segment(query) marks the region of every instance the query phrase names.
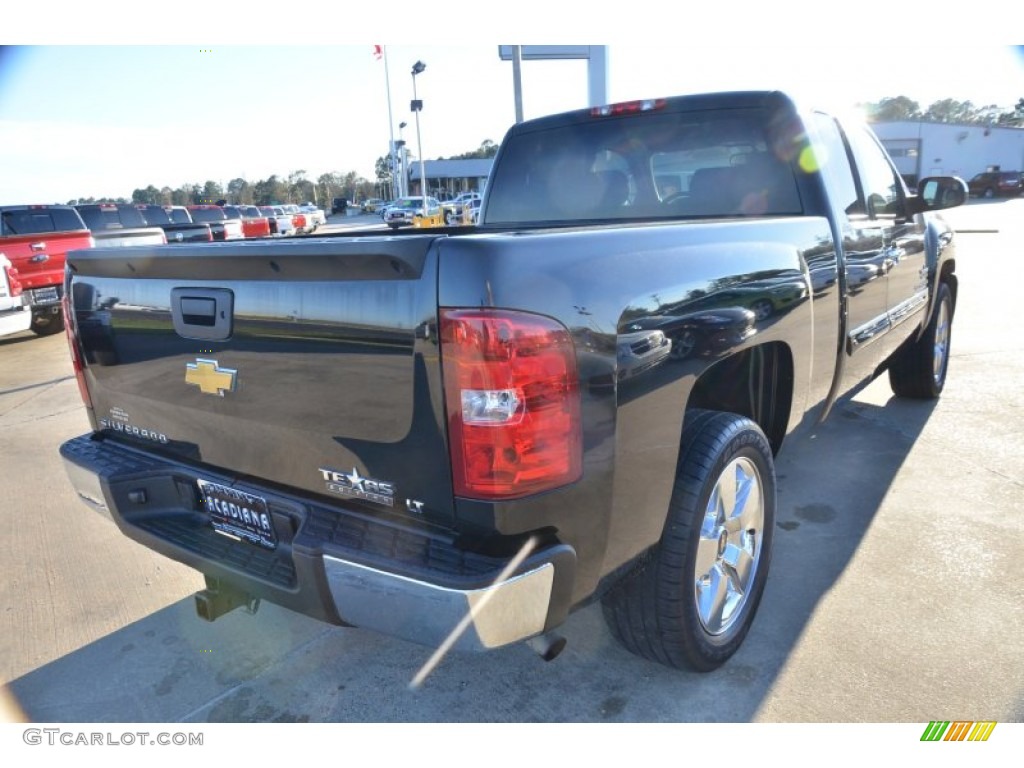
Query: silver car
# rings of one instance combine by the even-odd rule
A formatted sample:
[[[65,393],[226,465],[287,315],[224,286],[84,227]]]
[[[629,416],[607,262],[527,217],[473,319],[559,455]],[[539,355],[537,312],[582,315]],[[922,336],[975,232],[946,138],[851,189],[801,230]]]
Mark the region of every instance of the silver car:
[[[385,223],[393,229],[403,226],[411,226],[414,222],[414,218],[422,213],[424,209],[424,198],[420,196],[409,196],[398,199],[387,208],[384,217]],[[440,203],[436,198],[426,197],[426,216],[434,216],[440,214]]]

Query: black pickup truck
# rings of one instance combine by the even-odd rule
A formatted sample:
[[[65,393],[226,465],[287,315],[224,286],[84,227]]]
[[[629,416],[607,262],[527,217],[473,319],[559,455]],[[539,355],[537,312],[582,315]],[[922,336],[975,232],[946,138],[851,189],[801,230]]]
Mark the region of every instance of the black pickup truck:
[[[513,126],[500,147],[476,227],[353,233],[294,242],[272,242],[72,253],[67,278],[71,352],[93,430],[60,448],[79,496],[113,519],[124,535],[205,573],[208,587],[195,600],[205,619],[263,598],[331,623],[367,628],[446,650],[481,650],[527,640],[547,659],[565,644],[555,631],[571,611],[600,598],[613,633],[628,649],[662,664],[710,671],[736,652],[754,618],[769,570],[776,510],[775,455],[790,436],[815,426],[852,387],[885,370],[897,396],[935,399],[944,388],[957,289],[953,232],[935,212],[966,200],[965,182],[951,177],[925,178],[911,195],[871,131],[798,106],[780,92],[748,92],[689,96],[613,105],[538,119]]]
[[[141,214],[146,223],[150,226],[160,227],[164,231],[168,244],[185,243],[195,243],[212,242],[214,238],[209,224],[202,222],[194,222],[186,215],[187,221],[180,221],[176,222],[171,218],[170,213],[165,207],[153,204],[136,204],[136,208]]]

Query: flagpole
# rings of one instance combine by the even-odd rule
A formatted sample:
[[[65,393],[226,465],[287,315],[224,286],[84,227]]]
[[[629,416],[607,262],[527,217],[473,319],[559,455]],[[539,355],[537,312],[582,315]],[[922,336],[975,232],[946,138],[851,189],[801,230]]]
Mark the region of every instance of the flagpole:
[[[391,200],[397,199],[398,195],[395,190],[395,185],[396,181],[395,176],[394,137],[393,121],[391,99],[389,75],[386,46],[381,46],[382,55],[384,60],[389,122],[389,166],[391,177]]]

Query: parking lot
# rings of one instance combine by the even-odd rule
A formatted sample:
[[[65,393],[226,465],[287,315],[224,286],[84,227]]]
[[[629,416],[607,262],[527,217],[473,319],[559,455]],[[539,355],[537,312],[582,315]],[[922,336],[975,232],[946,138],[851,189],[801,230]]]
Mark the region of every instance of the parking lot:
[[[884,376],[841,404],[811,438],[785,445],[779,457],[779,516],[771,574],[758,618],[742,650],[719,671],[704,675],[671,670],[633,657],[614,643],[595,604],[575,613],[564,628],[568,648],[555,661],[544,662],[523,644],[482,655],[448,655],[418,689],[408,685],[430,656],[431,650],[357,629],[333,628],[265,603],[255,616],[236,610],[211,625],[196,617],[191,594],[203,586],[201,576],[130,541],[74,497],[57,452],[60,442],[89,430],[62,335],[40,338],[27,333],[0,339],[0,421],[4,459],[2,631],[0,646],[8,719],[45,722],[924,722],[935,720],[1024,721],[1024,394],[1024,339],[1017,318],[1023,276],[1024,203],[1023,199],[974,202],[947,215],[957,229],[959,292],[947,389],[938,403],[896,401]],[[369,216],[331,217],[327,230],[380,221]]]

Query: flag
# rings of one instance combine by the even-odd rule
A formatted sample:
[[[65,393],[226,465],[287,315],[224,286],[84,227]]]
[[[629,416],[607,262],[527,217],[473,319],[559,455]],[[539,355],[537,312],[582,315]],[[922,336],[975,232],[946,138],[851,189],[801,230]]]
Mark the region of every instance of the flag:
[[[379,45],[374,46],[373,54],[375,59],[380,60],[383,55],[383,46]]]

